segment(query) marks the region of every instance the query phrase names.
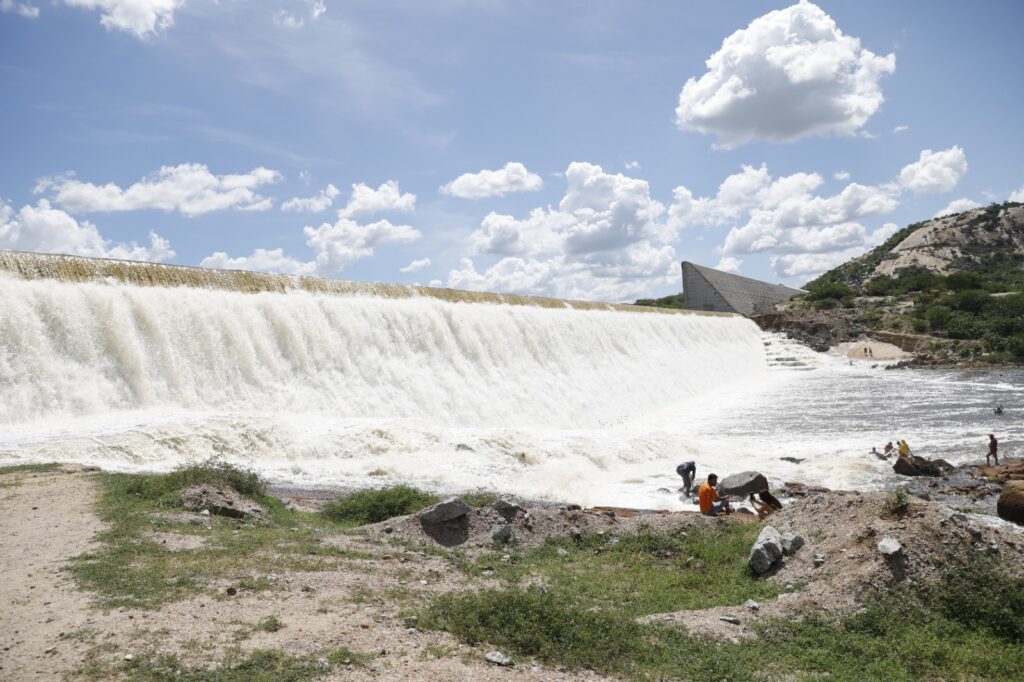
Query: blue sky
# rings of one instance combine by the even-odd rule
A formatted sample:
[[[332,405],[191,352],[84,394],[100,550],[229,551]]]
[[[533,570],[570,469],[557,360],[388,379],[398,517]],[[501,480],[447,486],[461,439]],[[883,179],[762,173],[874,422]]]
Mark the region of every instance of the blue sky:
[[[0,164],[0,247],[317,275],[335,278],[435,285],[606,300],[629,300],[679,291],[681,259],[795,285],[865,250],[903,226],[945,211],[1024,197],[1024,95],[1019,70],[1024,61],[1020,2],[678,2],[439,0],[427,3],[339,0],[0,0],[0,132],[5,163]]]

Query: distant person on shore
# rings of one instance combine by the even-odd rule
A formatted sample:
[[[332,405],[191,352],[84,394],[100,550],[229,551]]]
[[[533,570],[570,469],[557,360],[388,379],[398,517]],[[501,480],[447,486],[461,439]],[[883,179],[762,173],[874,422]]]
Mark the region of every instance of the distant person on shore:
[[[701,485],[699,492],[699,507],[702,514],[706,515],[715,516],[720,513],[732,513],[727,500],[720,500],[717,491],[714,489],[717,484],[718,478],[716,474],[712,473],[708,475],[707,482]]]
[[[692,486],[696,471],[695,462],[691,461],[686,461],[676,467],[676,473],[682,477],[684,486],[683,488],[685,497],[690,497],[692,490]]]
[[[998,441],[994,435],[995,434],[989,434],[989,444],[988,453],[986,456],[986,463],[988,466],[990,458],[994,458],[996,467],[999,465],[998,454]]]

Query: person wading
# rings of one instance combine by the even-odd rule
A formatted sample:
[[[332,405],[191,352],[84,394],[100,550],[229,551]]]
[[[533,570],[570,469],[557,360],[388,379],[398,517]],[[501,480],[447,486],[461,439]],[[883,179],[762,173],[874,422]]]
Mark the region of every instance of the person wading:
[[[694,461],[688,461],[676,466],[676,473],[682,477],[684,486],[683,490],[686,497],[690,497],[692,490],[692,486],[696,470]]]

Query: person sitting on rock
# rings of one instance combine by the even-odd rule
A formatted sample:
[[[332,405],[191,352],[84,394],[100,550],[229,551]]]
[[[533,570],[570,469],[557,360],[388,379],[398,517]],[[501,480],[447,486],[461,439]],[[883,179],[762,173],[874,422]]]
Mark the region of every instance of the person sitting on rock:
[[[989,434],[989,446],[988,453],[986,456],[986,463],[988,466],[991,457],[995,459],[995,465],[999,466],[998,453],[998,441],[994,435],[995,434]]]
[[[706,483],[702,484],[699,490],[699,507],[702,514],[711,516],[715,516],[720,513],[732,513],[727,500],[720,500],[717,491],[714,489],[717,484],[718,478],[716,474],[712,473],[708,477]]]
[[[755,494],[751,493],[748,499],[749,502],[754,509],[758,517],[758,520],[762,520],[775,511],[775,509],[769,504],[762,502],[755,498]]]
[[[696,470],[694,461],[687,461],[677,466],[676,470],[677,474],[681,476],[683,480],[684,486],[683,490],[686,497],[690,497],[692,490],[692,486]]]

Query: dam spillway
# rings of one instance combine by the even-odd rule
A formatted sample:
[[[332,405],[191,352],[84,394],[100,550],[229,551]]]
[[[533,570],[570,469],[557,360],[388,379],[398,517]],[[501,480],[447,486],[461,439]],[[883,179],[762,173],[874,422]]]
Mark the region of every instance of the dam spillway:
[[[761,336],[754,323],[737,316],[664,311],[625,306],[392,285],[379,285],[61,256],[0,252],[0,436],[0,457],[84,461],[115,469],[166,469],[188,459],[217,454],[249,463],[279,477],[309,483],[416,477],[440,487],[482,487],[489,483],[475,472],[500,472],[503,479],[521,473],[547,481],[553,490],[526,487],[533,496],[572,494],[556,480],[574,470],[586,479],[577,460],[581,455],[596,472],[616,468],[623,460],[647,461],[658,448],[640,443],[614,445],[609,432],[672,406],[682,405],[767,372]],[[466,439],[476,443],[455,455],[455,446]]]

